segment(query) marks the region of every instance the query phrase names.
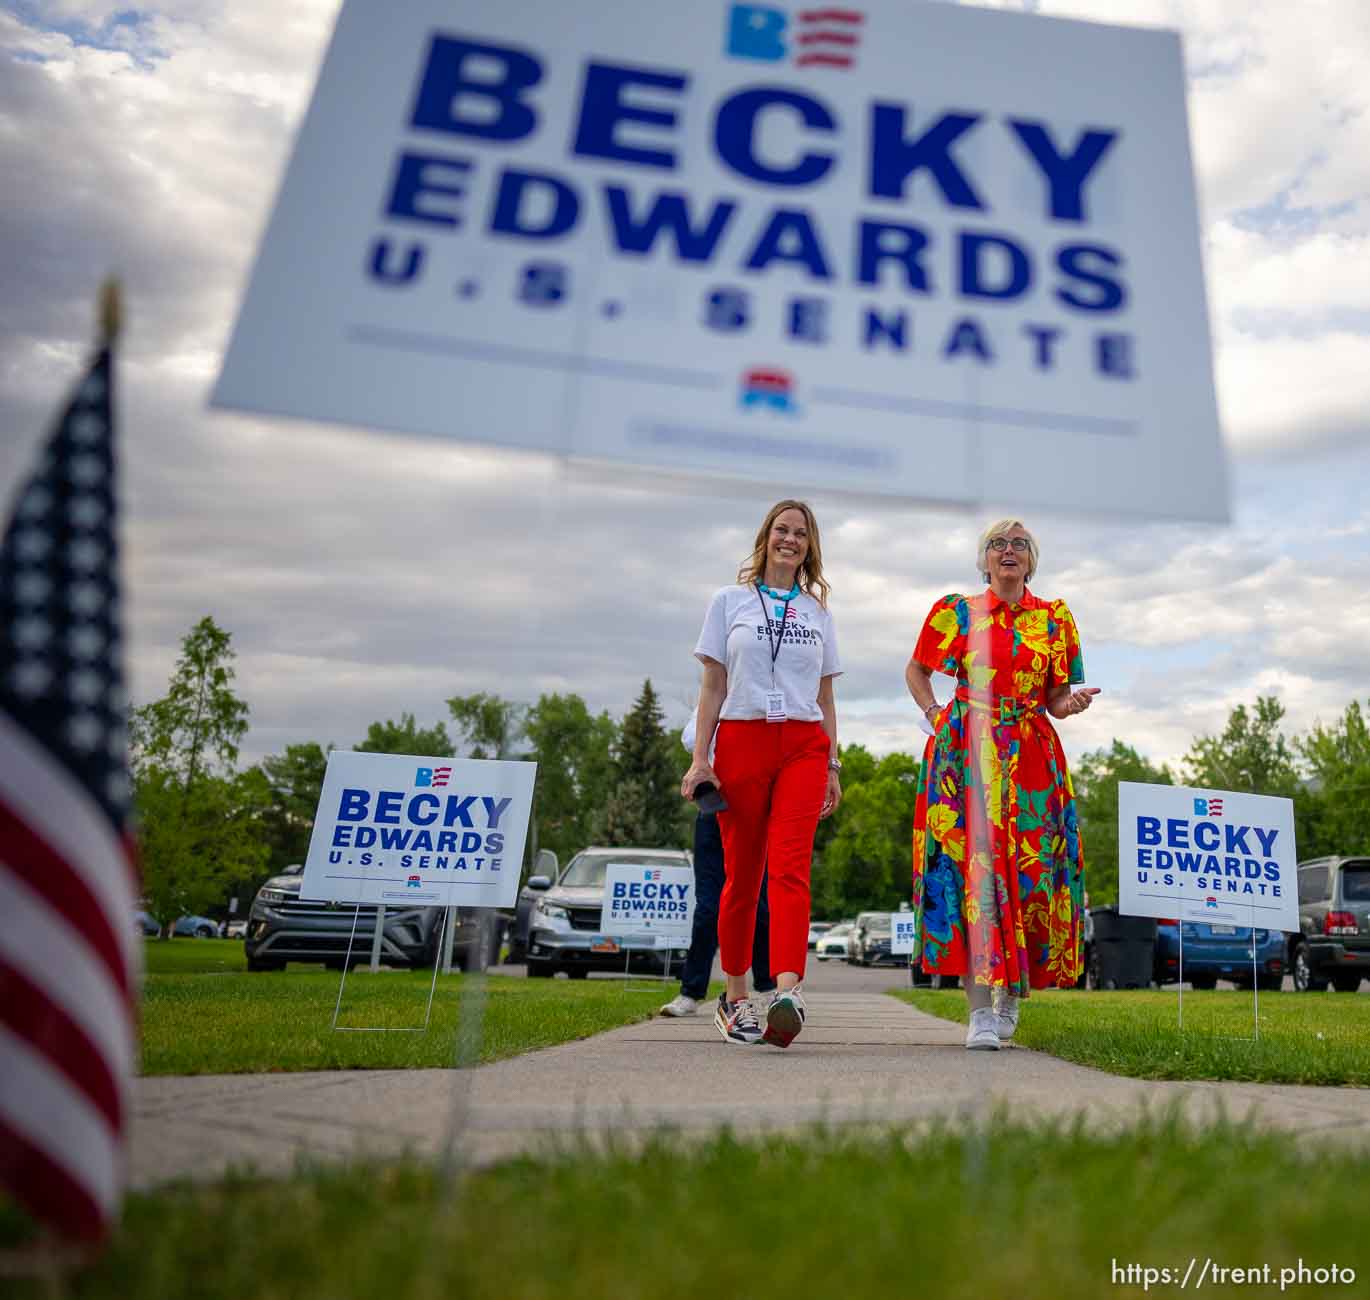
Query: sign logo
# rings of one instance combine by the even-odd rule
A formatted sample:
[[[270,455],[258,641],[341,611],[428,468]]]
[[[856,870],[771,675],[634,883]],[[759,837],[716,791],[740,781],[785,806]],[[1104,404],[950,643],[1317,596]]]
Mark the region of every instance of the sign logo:
[[[797,412],[793,392],[794,382],[789,372],[781,369],[752,368],[745,371],[741,378],[740,405],[744,410],[759,405],[788,413]]]
[[[451,773],[450,765],[435,768],[422,767],[416,768],[415,785],[419,787],[447,787]]]
[[[1223,799],[1214,797],[1206,798],[1195,798],[1193,802],[1195,814],[1201,816],[1221,817],[1223,813]]]
[[[643,881],[660,881],[662,877],[660,869],[647,869],[643,871]]]
[[[733,4],[728,13],[726,52],[732,57],[771,62],[782,62],[789,58],[799,67],[813,66],[849,69],[854,66],[864,14],[851,9],[831,7],[801,10],[793,20],[784,10],[767,5]]]
[[[1210,894],[1205,900],[1205,907],[1217,909],[1218,905],[1216,898]]]
[[[407,879],[407,888],[420,888],[421,884],[421,877],[416,874],[410,874]]]

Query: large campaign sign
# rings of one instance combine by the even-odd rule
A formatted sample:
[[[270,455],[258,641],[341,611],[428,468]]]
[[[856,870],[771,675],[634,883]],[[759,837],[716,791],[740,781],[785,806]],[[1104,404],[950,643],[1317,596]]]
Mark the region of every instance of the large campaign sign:
[[[1178,35],[910,0],[863,0],[858,8],[668,0],[573,5],[561,0],[346,0],[267,231],[213,399],[219,405],[742,479],[970,504],[988,498],[1211,521],[1227,514]]]
[[[536,768],[536,763],[390,755],[331,750],[301,884],[302,899],[395,905],[507,907],[516,903]]]
[[[602,932],[612,937],[655,936],[665,946],[689,946],[695,897],[693,868],[685,866],[611,863],[606,868],[600,927]]]
[[[911,911],[890,913],[891,941],[890,951],[892,955],[912,954],[917,930],[916,915]]]
[[[1285,798],[1183,787],[1119,782],[1119,910],[1124,914],[1260,927],[1294,932],[1299,929],[1293,803]]]

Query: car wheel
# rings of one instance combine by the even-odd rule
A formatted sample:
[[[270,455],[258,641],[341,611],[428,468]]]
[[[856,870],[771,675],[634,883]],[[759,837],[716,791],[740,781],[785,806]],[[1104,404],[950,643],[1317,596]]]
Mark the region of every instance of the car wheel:
[[[248,972],[282,971],[285,967],[285,962],[260,959],[249,956],[246,960],[246,964]]]
[[[526,962],[528,978],[551,978],[554,973],[554,967],[548,962],[535,960],[530,958]]]
[[[565,970],[569,978],[575,980],[583,980],[587,978],[589,973],[587,969],[580,967],[570,967]]]
[[[1352,974],[1337,974],[1332,977],[1332,986],[1338,992],[1353,993],[1358,990],[1361,980],[1360,976]]]
[[[1269,992],[1280,991],[1282,987],[1283,979],[1282,974],[1267,974],[1259,977],[1258,984],[1260,990]]]
[[[1100,991],[1101,987],[1099,960],[1098,952],[1096,948],[1091,947],[1086,966],[1086,985],[1089,990]]]
[[[1294,988],[1298,992],[1316,992],[1325,990],[1328,985],[1328,979],[1317,976],[1310,962],[1307,944],[1302,942],[1296,945],[1292,960]]]
[[[201,938],[209,938],[214,937],[214,932],[212,928],[207,926],[198,926],[195,931],[195,936]]]
[[[1190,977],[1190,982],[1195,990],[1207,991],[1214,990],[1217,984],[1217,977],[1210,975],[1199,975]]]

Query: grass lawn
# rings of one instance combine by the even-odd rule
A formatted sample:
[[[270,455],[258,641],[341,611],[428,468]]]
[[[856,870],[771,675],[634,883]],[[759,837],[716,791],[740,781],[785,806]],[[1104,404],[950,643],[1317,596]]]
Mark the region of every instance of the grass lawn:
[[[246,973],[241,941],[182,939],[148,943],[142,1014],[142,1070],[145,1075],[321,1070],[329,1069],[443,1067],[452,1066],[465,975],[440,976],[426,1033],[337,1032],[331,1028],[341,973],[305,966],[280,972]],[[679,989],[675,982],[648,989],[643,982],[540,980],[487,976],[480,1060],[493,1061],[647,1019]],[[383,971],[374,975],[360,969],[349,974],[339,1015],[339,1026],[403,1028],[422,1025],[432,971]]]
[[[1214,1284],[1213,1266],[1270,1267],[1270,1282],[1256,1293],[1278,1294],[1281,1268],[1355,1270],[1355,1285],[1293,1284],[1290,1295],[1362,1295],[1370,1270],[1370,1236],[1353,1229],[1355,1189],[1370,1179],[1370,1158],[1326,1148],[1310,1161],[1277,1136],[1214,1128],[1201,1134],[1155,1120],[1123,1136],[1088,1135],[1072,1127],[936,1128],[920,1136],[811,1134],[742,1145],[725,1135],[694,1145],[659,1139],[643,1151],[525,1158],[469,1176],[449,1191],[428,1166],[414,1163],[324,1169],[277,1182],[247,1177],[132,1196],[110,1252],[63,1291],[31,1279],[6,1282],[12,1300],[66,1293],[84,1300],[156,1300],[193,1294],[197,1300],[307,1300],[490,1297],[565,1300],[661,1295],[680,1300],[855,1295],[1086,1297],[1143,1295],[1140,1270],[1130,1286],[1114,1268],[1151,1268],[1150,1292],[1175,1293],[1192,1258]],[[0,1212],[0,1246],[12,1249],[29,1236],[21,1218]]]
[[[1253,1042],[1252,994],[1238,991],[1199,991],[1184,993],[1184,1031],[1177,1028],[1177,998],[1174,989],[1118,992],[1051,991],[1035,995],[1024,1004],[1015,1042],[1115,1074],[1148,1079],[1247,1081],[1269,1083],[1370,1086],[1370,998],[1346,994],[1260,993],[1260,1038]],[[894,995],[935,1016],[964,1023],[967,1019],[965,993],[958,990],[898,990]]]

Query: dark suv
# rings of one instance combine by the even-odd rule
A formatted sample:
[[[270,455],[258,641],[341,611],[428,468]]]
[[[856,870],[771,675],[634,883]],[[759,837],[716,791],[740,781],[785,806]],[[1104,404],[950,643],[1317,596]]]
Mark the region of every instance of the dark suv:
[[[244,941],[248,971],[280,970],[289,962],[321,963],[340,970],[347,959],[350,938],[352,965],[369,962],[378,911],[375,906],[300,900],[303,867],[295,865],[268,880],[259,890],[250,909]],[[380,959],[385,965],[432,966],[438,958],[444,908],[431,906],[405,907],[387,906],[381,937]],[[492,927],[478,909],[458,908],[452,955],[464,969],[472,969],[484,938],[488,963],[498,959],[498,927]]]
[[[1295,988],[1300,991],[1324,991],[1330,983],[1338,992],[1356,992],[1362,976],[1370,976],[1370,858],[1325,857],[1302,863],[1297,868],[1300,933],[1292,938],[1289,957]]]

